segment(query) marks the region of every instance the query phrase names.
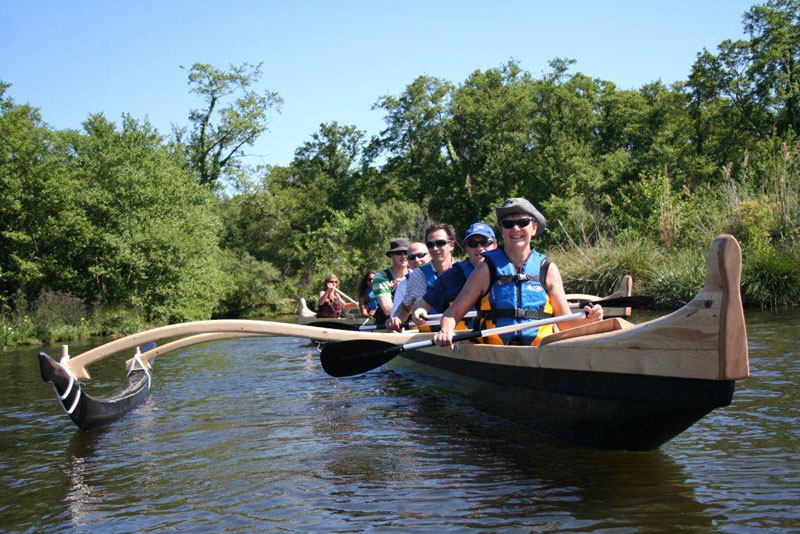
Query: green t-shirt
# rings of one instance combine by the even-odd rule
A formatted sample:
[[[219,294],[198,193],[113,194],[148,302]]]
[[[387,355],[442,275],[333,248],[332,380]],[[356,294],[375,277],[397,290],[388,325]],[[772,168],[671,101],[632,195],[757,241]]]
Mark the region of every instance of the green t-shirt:
[[[376,299],[383,296],[391,297],[393,285],[391,281],[384,270],[376,273],[373,282],[373,294]]]

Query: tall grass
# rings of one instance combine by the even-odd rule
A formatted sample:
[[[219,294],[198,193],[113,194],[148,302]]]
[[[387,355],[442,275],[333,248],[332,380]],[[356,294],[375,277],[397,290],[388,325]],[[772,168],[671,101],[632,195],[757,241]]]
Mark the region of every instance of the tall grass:
[[[593,246],[589,245],[575,247],[551,254],[552,260],[559,266],[567,292],[584,293],[603,295],[612,292],[618,285],[622,277],[627,274],[633,276],[636,292],[643,285],[647,284],[653,278],[655,266],[660,262],[661,253],[656,245],[647,239],[631,234],[624,234],[614,241],[604,240]]]
[[[152,326],[145,321],[141,310],[122,308],[107,308],[96,306],[89,310],[81,299],[67,293],[45,291],[30,305],[21,294],[17,295],[13,307],[6,305],[0,315],[0,349],[29,344],[68,342],[95,336],[122,335],[132,334]]]
[[[797,304],[800,300],[800,255],[795,251],[780,249],[770,246],[763,246],[751,250],[747,257],[743,267],[742,282],[743,297],[746,305],[775,308],[782,305]]]

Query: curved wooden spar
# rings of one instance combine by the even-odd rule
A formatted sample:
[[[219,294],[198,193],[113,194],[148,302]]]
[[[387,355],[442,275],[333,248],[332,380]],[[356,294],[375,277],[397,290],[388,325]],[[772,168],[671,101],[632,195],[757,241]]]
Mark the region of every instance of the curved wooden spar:
[[[157,347],[141,354],[140,358],[147,369],[151,368],[150,362],[157,357],[179,349],[208,342],[234,338],[253,337],[258,337],[262,335],[257,334],[230,332],[225,332],[221,333],[209,333],[192,335]],[[130,369],[133,364],[134,358],[126,360],[126,368]]]
[[[264,335],[293,337],[329,341],[340,341],[354,339],[354,336],[363,339],[382,339],[386,336],[393,336],[392,339],[401,339],[401,335],[408,339],[416,335],[425,335],[416,333],[381,333],[355,332],[276,322],[252,320],[211,320],[209,321],[198,321],[165,326],[133,334],[88,351],[66,361],[65,365],[78,380],[85,380],[91,378],[86,368],[90,365],[120,351],[161,339],[200,334],[210,334],[233,333],[242,335]]]
[[[341,290],[338,287],[334,289],[339,295],[343,297],[351,303],[356,304],[358,304],[358,302],[348,295],[346,294]]]

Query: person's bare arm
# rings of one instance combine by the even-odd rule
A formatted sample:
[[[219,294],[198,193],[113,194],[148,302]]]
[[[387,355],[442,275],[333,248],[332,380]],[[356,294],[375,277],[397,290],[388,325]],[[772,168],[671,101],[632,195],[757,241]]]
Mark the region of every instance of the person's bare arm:
[[[488,290],[490,275],[487,265],[482,262],[474,271],[467,281],[454,302],[444,313],[440,325],[440,331],[435,335],[434,340],[439,346],[448,346],[453,347],[452,340],[455,326],[473,306],[477,303],[479,298]]]

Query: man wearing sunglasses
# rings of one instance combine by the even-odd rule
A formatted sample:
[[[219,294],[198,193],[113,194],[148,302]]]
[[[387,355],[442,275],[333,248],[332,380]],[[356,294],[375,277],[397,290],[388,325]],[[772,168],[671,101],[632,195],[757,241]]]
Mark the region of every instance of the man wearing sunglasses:
[[[457,262],[453,267],[442,274],[432,287],[427,290],[422,299],[417,301],[413,315],[413,319],[416,324],[421,326],[426,323],[429,311],[433,309],[444,310],[454,301],[469,277],[477,266],[484,261],[483,252],[496,249],[497,245],[495,235],[490,226],[483,222],[476,222],[470,226],[464,236],[464,241],[467,253],[467,259]]]
[[[428,227],[425,232],[427,248],[431,258],[431,262],[414,271],[409,277],[406,292],[401,306],[390,320],[385,323],[388,329],[399,330],[401,323],[407,319],[417,300],[423,297],[428,288],[432,287],[439,276],[453,265],[454,261],[452,256],[455,246],[455,231],[451,224],[439,223]]]
[[[438,345],[453,347],[453,334],[455,326],[472,307],[478,305],[479,315],[474,328],[481,329],[523,323],[550,316],[566,315],[570,313],[560,273],[556,265],[530,246],[531,238],[545,230],[546,220],[530,202],[523,198],[509,198],[495,211],[502,230],[503,247],[484,253],[485,261],[477,266],[454,302],[444,314],[439,330],[433,339]],[[539,328],[532,328],[481,339],[492,344],[508,344],[537,345],[543,337],[552,332],[550,325]],[[586,323],[602,320],[603,311],[601,306],[586,306],[587,318],[561,323],[558,327],[567,328]]]
[[[415,242],[410,245],[408,252],[408,258],[409,276],[398,283],[393,299],[393,304],[391,313],[391,317],[395,317],[398,309],[401,308],[408,284],[409,279],[414,270],[426,264],[430,261],[430,255],[424,242]]]
[[[386,322],[391,313],[395,292],[399,282],[408,276],[408,257],[409,241],[405,238],[396,238],[390,241],[389,250],[385,253],[391,260],[391,267],[377,273],[373,280],[373,293],[379,304],[375,314],[376,325]]]

